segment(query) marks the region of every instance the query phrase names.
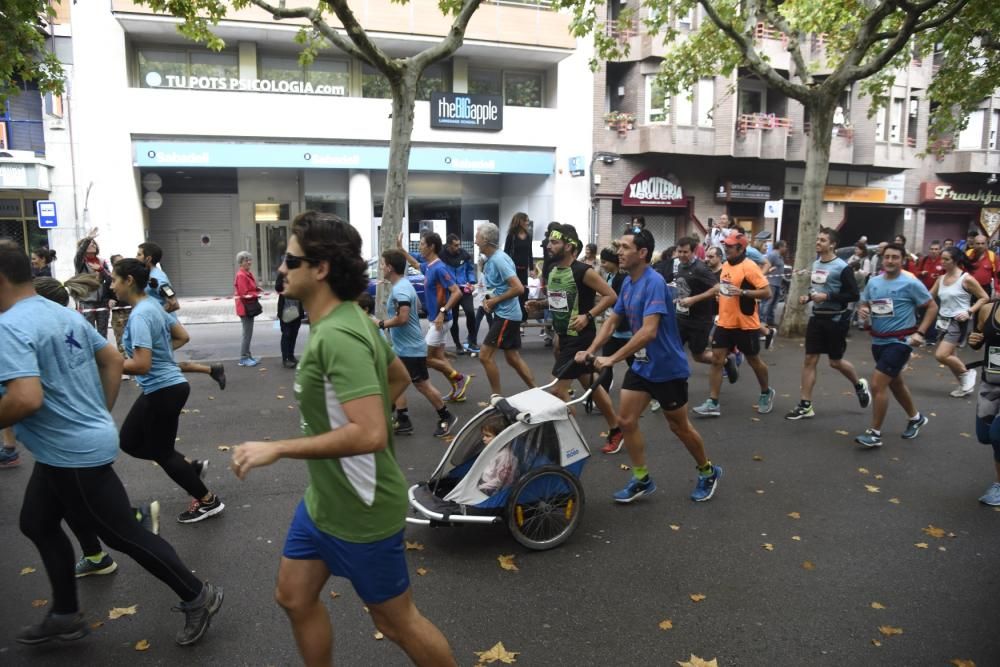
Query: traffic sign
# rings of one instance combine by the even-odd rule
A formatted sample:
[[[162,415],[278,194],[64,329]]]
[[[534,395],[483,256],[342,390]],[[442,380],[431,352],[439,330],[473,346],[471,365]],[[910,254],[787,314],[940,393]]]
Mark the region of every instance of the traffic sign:
[[[39,228],[45,229],[58,228],[56,202],[49,200],[38,200],[36,203],[36,210]]]

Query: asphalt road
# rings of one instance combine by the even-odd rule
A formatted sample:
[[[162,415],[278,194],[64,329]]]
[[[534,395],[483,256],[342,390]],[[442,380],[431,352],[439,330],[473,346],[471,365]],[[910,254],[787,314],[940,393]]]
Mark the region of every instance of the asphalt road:
[[[974,660],[979,666],[1000,664],[1000,639],[995,633],[1000,581],[989,569],[1000,545],[999,514],[975,501],[993,479],[992,450],[974,441],[973,401],[947,397],[953,383],[928,353],[915,359],[906,380],[931,420],[914,442],[898,438],[905,419],[896,405],[891,406],[882,450],[863,450],[837,431],[860,432],[868,422],[845,381],[823,365],[816,393],[816,419],[791,423],[781,417],[795,403],[802,350],[797,340],[765,353],[779,397],[773,414],[757,417],[753,409],[758,389],[750,377],[723,388],[722,418],[696,421],[714,461],[726,468],[717,496],[703,505],[687,500],[696,474],[689,457],[655,413],[642,419],[658,493],[629,506],[614,505],[609,495],[627,482],[626,455],[601,455],[602,417],[578,416],[595,452],[582,477],[588,498],[582,524],[568,543],[551,552],[531,553],[517,545],[503,527],[407,528],[407,539],[425,546],[408,554],[415,598],[421,610],[446,633],[460,665],[474,665],[480,652],[501,641],[525,666],[672,664],[693,654],[726,665],[948,665],[952,659]],[[180,525],[171,518],[186,507],[185,497],[155,465],[122,456],[116,466],[135,502],[158,497],[165,510],[161,533],[198,574],[225,587],[226,603],[202,643],[187,650],[173,645],[173,635],[183,622],[171,592],[123,555],[117,574],[78,582],[88,619],[104,623],[83,641],[27,649],[12,641],[17,628],[43,614],[31,604],[50,595],[39,557],[17,528],[17,512],[31,465],[0,472],[5,562],[0,574],[0,665],[298,665],[288,623],[271,596],[285,529],[305,485],[305,465],[287,460],[240,482],[225,468],[229,455],[218,448],[250,439],[285,437],[296,433],[297,413],[292,396],[292,374],[271,357],[258,370],[229,366],[230,386],[222,393],[205,377],[194,377],[178,446],[187,456],[211,459],[210,485],[228,504],[224,515],[196,525]],[[373,625],[346,581],[332,579],[327,589],[341,595],[324,598],[335,625],[337,661],[342,665],[408,665],[395,645],[375,639]],[[420,481],[432,472],[445,446],[430,436],[434,415],[423,399],[411,392],[411,412],[419,434],[397,441],[398,458],[410,481]],[[213,356],[224,345],[238,350],[238,333],[192,326],[192,356]],[[477,374],[460,417],[468,418],[489,392],[477,360],[464,357],[456,365]],[[525,355],[540,378],[552,363],[536,334],[529,334]],[[856,335],[847,354],[867,374],[872,370],[866,338]],[[691,404],[700,403],[707,388],[706,367],[698,366],[691,384]],[[133,384],[123,389],[115,415],[120,421],[137,395]],[[138,604],[138,614],[111,621],[107,610]],[[501,570],[496,557],[513,553],[519,572]],[[501,363],[507,392],[519,390],[516,378]],[[921,531],[930,525],[945,529],[941,539]],[[151,645],[144,653],[132,649],[143,638]],[[254,353],[270,356],[262,343]]]

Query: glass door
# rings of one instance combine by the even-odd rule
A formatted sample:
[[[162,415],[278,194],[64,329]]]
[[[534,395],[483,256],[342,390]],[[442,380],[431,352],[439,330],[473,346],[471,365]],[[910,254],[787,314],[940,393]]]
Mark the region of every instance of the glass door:
[[[286,223],[257,223],[257,246],[258,250],[257,269],[257,280],[260,285],[273,286],[277,274],[277,270],[281,264],[287,249],[289,227]]]

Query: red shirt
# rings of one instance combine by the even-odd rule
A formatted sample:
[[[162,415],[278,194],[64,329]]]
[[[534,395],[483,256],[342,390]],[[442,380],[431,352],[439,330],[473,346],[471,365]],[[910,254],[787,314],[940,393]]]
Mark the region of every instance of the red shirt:
[[[252,272],[248,270],[238,269],[235,277],[234,284],[236,296],[235,302],[237,315],[241,317],[246,316],[246,304],[257,299],[257,295],[260,291],[256,283],[255,278]]]
[[[996,271],[994,252],[987,250],[977,261],[974,257],[974,251],[970,250],[967,254],[970,259],[974,264],[974,268],[971,274],[976,280],[981,285],[985,288],[993,284]]]
[[[945,273],[939,257],[936,259],[926,255],[919,259],[916,265],[914,273],[925,286],[928,290],[932,288],[938,278]]]

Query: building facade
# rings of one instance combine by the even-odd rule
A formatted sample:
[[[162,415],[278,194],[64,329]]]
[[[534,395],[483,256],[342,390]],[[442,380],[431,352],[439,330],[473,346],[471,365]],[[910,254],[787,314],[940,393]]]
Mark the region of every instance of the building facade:
[[[148,239],[164,247],[164,266],[182,296],[225,295],[231,288],[236,252],[251,251],[261,282],[269,285],[285,251],[290,220],[304,209],[322,210],[344,216],[360,231],[368,257],[376,257],[391,126],[391,104],[386,80],[369,65],[333,49],[324,50],[308,68],[298,62],[297,21],[277,22],[257,8],[233,13],[214,30],[227,45],[218,53],[186,40],[176,30],[179,21],[124,0],[108,2],[72,5],[72,108],[77,198],[86,190],[86,208],[79,208],[75,239],[92,226],[99,228],[103,254],[133,254],[138,243]],[[590,109],[589,51],[569,35],[568,19],[545,4],[483,3],[469,25],[464,44],[454,56],[426,70],[418,90],[407,191],[407,231],[413,244],[422,229],[457,234],[471,250],[475,224],[489,220],[504,228],[515,212],[526,211],[535,221],[539,240],[549,219],[588,221],[587,179],[569,172],[592,151],[590,114],[580,114],[581,91],[587,91],[584,109]],[[373,40],[389,54],[405,57],[441,40],[451,25],[431,0],[399,5],[386,0],[369,0],[352,7]]]
[[[810,122],[802,106],[742,70],[729,77],[707,77],[679,95],[665,95],[655,78],[666,50],[659,36],[647,34],[643,20],[649,12],[644,6],[630,28],[622,31],[610,21],[616,18],[616,2],[609,6],[608,29],[631,48],[626,59],[606,63],[594,76],[594,149],[605,158],[596,164],[593,204],[596,238],[604,244],[616,236],[633,215],[643,215],[662,249],[684,234],[704,235],[710,220],[724,213],[752,232],[768,231],[795,246]],[[960,138],[946,145],[942,157],[921,157],[937,148],[926,145],[930,105],[925,93],[937,69],[933,60],[914,58],[906,69],[897,72],[885,106],[870,116],[871,100],[861,95],[858,86],[844,91],[834,117],[830,171],[824,194],[823,225],[839,229],[843,245],[865,235],[873,243],[904,233],[912,249],[921,250],[930,239],[963,238],[968,227],[996,218],[989,204],[997,206],[996,173],[1000,171],[1000,156],[996,144],[1000,110],[997,97],[985,100]],[[794,66],[779,33],[762,24],[757,25],[756,45],[785,76],[794,76]],[[819,35],[803,46],[807,60],[823,76],[825,45]],[[673,21],[680,31],[695,30],[706,19],[699,7]],[[784,202],[782,220],[764,217],[765,201],[780,199]],[[644,198],[632,196],[638,191],[653,195]],[[662,184],[650,191],[650,183]]]

